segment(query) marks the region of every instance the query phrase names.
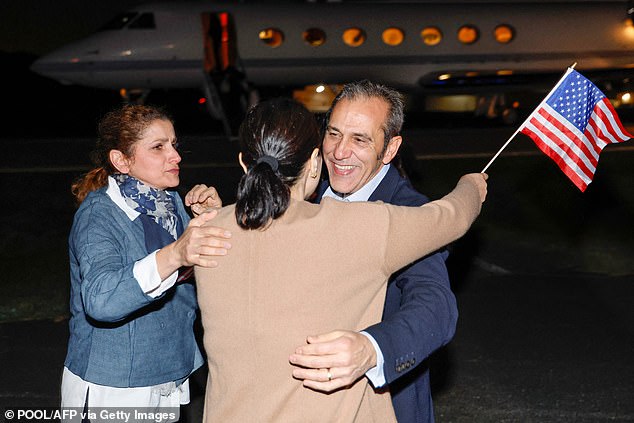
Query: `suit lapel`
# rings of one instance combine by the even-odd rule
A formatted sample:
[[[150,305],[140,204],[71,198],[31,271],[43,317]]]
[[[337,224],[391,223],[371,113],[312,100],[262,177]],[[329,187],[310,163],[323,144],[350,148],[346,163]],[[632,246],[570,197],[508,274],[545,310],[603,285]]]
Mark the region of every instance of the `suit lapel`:
[[[320,203],[323,196],[323,195],[329,186],[329,181],[330,180],[326,179],[322,181],[321,181],[317,188],[315,198],[310,201],[317,204],[319,204]]]
[[[383,179],[379,184],[373,193],[369,197],[368,201],[383,201],[388,203],[391,202],[392,198],[400,180],[401,179],[397,169],[394,166],[390,165],[388,171]]]

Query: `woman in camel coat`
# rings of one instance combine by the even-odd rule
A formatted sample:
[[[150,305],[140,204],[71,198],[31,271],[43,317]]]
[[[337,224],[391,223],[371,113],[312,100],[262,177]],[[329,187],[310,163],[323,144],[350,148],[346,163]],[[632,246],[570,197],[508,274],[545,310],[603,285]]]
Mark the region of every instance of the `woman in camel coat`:
[[[274,100],[257,105],[249,111],[240,131],[241,152],[239,158],[245,174],[240,182],[236,204],[223,208],[212,223],[232,231],[232,249],[227,256],[219,257],[217,269],[196,268],[197,289],[204,330],[204,346],[208,357],[209,373],[204,412],[204,422],[396,422],[388,392],[376,391],[365,381],[329,394],[309,389],[293,378],[289,356],[305,339],[305,334],[325,332],[337,327],[362,329],[380,320],[388,277],[396,270],[462,236],[477,217],[486,194],[486,174],[465,175],[453,191],[443,198],[420,207],[401,207],[380,203],[347,203],[325,199],[319,206],[305,201],[317,187],[322,163],[319,151],[320,135],[314,116],[292,100]],[[323,369],[324,380],[336,378],[328,369]],[[347,251],[344,257],[340,252],[345,245]]]

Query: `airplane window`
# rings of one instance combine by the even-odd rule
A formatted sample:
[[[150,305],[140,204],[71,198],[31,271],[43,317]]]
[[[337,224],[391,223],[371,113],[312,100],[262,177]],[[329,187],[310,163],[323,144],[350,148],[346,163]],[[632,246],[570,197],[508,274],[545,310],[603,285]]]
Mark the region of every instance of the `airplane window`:
[[[121,29],[127,25],[132,19],[138,15],[138,12],[126,12],[116,16],[113,18],[100,28],[100,31],[109,30],[117,30]]]
[[[494,37],[498,42],[503,44],[511,42],[514,38],[514,30],[511,26],[504,24],[497,26],[494,30]]]
[[[382,39],[384,43],[391,46],[395,46],[399,45],[403,42],[404,38],[404,34],[402,30],[395,27],[391,27],[384,30],[382,34]]]
[[[442,39],[442,32],[438,28],[434,27],[427,27],[422,30],[420,34],[424,44],[431,46],[439,44]]]
[[[273,48],[277,47],[283,43],[284,39],[284,35],[282,31],[278,29],[274,28],[269,28],[259,31],[259,38],[267,45]]]
[[[458,29],[458,39],[461,43],[466,44],[473,44],[478,40],[479,36],[479,30],[475,26],[471,25],[464,25]]]
[[[134,19],[132,23],[129,26],[130,29],[156,29],[155,21],[153,13],[142,13],[138,18]]]
[[[361,45],[365,42],[366,38],[366,34],[362,29],[356,28],[350,28],[343,31],[342,38],[345,44],[352,47],[357,47]]]
[[[314,46],[319,46],[325,43],[326,39],[326,35],[324,31],[318,28],[310,28],[303,32],[303,38],[309,45]]]

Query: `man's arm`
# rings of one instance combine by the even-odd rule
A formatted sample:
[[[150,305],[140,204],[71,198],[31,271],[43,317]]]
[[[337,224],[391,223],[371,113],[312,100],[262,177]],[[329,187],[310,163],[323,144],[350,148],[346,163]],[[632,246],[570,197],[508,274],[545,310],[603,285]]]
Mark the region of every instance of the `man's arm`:
[[[393,282],[401,292],[401,304],[396,312],[386,317],[383,321],[365,330],[375,339],[381,350],[384,360],[383,370],[386,382],[390,383],[409,372],[419,365],[436,350],[450,341],[454,337],[458,314],[456,300],[450,286],[445,260],[448,253],[446,251],[433,254],[415,263],[397,275]]]
[[[446,252],[440,252],[422,259],[393,276],[389,289],[401,291],[388,294],[384,321],[365,329],[378,344],[384,359],[383,374],[386,382],[390,383],[415,368],[434,351],[451,340],[454,334],[458,315],[455,297],[451,290],[445,264]],[[345,331],[335,331],[306,339],[310,343],[299,347],[290,358],[291,363],[297,366],[293,370],[293,376],[304,381],[305,386],[328,392],[352,384],[376,364],[376,352],[367,337],[357,332]],[[328,372],[333,379],[328,380]]]

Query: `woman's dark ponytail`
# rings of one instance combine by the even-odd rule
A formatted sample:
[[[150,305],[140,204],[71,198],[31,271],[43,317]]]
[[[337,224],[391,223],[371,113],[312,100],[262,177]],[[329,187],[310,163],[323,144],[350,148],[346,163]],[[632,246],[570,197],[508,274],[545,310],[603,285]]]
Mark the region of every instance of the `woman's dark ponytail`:
[[[248,170],[239,182],[235,212],[238,225],[246,229],[265,229],[273,220],[282,216],[290,205],[291,193],[290,188],[297,182],[314,149],[319,147],[321,139],[315,116],[298,103],[290,99],[273,99],[258,104],[249,110],[240,128],[239,137],[242,161]]]
[[[257,229],[266,227],[270,222],[283,214],[288,207],[290,200],[290,190],[271,167],[268,163],[261,162],[251,167],[239,182],[236,206],[236,215],[238,225],[246,229]]]

